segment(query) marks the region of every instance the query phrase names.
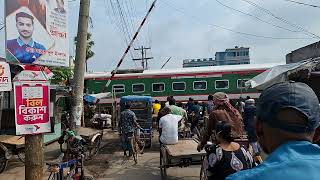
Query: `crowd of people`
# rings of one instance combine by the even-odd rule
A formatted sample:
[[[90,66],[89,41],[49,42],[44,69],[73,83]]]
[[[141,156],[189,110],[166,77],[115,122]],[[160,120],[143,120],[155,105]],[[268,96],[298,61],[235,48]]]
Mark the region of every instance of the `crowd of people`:
[[[318,98],[310,87],[304,83],[292,82],[287,82],[274,85],[263,91],[258,101],[257,106],[254,99],[247,97],[246,100],[240,99],[234,106],[230,103],[230,99],[226,93],[220,92],[208,96],[208,101],[201,103],[191,98],[184,106],[182,103],[177,103],[173,96],[168,97],[166,102],[160,102],[156,99],[153,105],[153,112],[158,115],[159,140],[161,144],[174,144],[178,143],[179,135],[178,133],[181,127],[185,128],[188,127],[192,129],[196,127],[200,119],[204,116],[210,116],[206,122],[204,134],[200,137],[200,142],[197,148],[198,151],[205,149],[207,153],[205,160],[207,165],[208,179],[271,179],[269,178],[280,179],[289,178],[294,180],[297,179],[319,179],[320,157],[320,147],[314,143],[320,139],[320,133],[316,131],[320,123],[320,108]],[[263,163],[259,165],[255,163],[253,156],[259,154],[262,150],[268,156]],[[236,142],[235,139],[246,135],[252,150]],[[130,123],[137,126],[134,116],[130,111],[131,117]],[[210,140],[213,144],[207,145]],[[121,115],[125,119],[125,113]]]

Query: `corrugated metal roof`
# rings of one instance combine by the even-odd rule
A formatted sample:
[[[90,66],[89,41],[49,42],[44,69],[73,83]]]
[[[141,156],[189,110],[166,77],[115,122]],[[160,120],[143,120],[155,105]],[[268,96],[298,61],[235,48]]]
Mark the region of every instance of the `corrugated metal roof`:
[[[159,75],[174,74],[185,74],[215,72],[226,72],[239,71],[258,70],[262,70],[271,68],[275,66],[283,64],[284,63],[272,63],[270,64],[255,64],[235,65],[216,66],[200,67],[186,68],[170,69],[150,70],[146,70],[141,73],[118,74],[115,75],[115,77],[119,77],[134,76],[138,75],[141,76]],[[96,72],[92,73],[88,73],[84,75],[86,79],[95,78],[104,78],[109,77],[111,76],[111,72]]]

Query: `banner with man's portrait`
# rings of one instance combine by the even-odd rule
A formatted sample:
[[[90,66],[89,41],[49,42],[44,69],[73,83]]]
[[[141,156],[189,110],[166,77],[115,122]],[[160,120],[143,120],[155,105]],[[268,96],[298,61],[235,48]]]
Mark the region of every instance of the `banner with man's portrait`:
[[[6,14],[6,58],[9,63],[33,64],[49,66],[60,66],[69,67],[68,17],[68,0],[5,0]]]

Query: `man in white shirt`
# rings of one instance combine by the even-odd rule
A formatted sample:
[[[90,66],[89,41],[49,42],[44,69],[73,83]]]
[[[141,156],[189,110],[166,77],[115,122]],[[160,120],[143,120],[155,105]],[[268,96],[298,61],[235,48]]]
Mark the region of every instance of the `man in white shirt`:
[[[171,111],[170,108],[166,107],[162,110],[164,114],[165,115],[160,118],[159,124],[160,142],[164,144],[177,144],[178,142],[178,125],[179,121],[183,118],[181,117],[183,116],[170,114]]]

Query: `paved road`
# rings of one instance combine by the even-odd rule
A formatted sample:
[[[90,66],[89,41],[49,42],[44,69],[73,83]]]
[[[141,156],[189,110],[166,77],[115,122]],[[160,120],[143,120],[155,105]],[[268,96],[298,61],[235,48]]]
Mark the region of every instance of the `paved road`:
[[[135,166],[133,159],[124,158],[120,148],[118,135],[109,130],[104,137],[103,142],[103,146],[99,154],[91,160],[86,163],[86,173],[92,175],[96,178],[94,179],[109,180],[160,180],[159,157],[159,144],[157,144],[155,139],[153,147],[145,152],[143,155],[139,156],[139,163]],[[194,167],[182,168],[169,168],[167,172],[168,174],[168,179],[175,180],[181,179],[192,180],[199,180],[199,172],[200,166],[192,166]],[[0,176],[0,180],[24,180],[24,164],[19,162],[17,159],[11,159],[7,170],[2,174]],[[58,143],[54,143],[46,147],[45,151],[46,151],[45,157],[46,161],[55,159],[59,154]]]

